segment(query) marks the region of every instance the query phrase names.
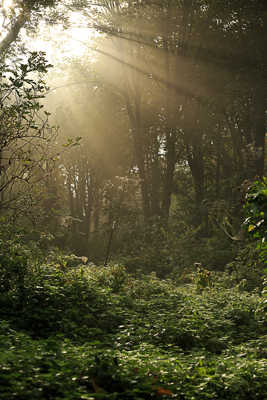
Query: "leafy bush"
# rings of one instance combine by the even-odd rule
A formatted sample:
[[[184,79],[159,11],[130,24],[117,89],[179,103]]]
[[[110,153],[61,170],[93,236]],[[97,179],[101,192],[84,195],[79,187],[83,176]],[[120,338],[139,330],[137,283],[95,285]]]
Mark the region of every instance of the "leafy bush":
[[[191,276],[191,283],[177,286],[175,280],[158,278],[155,273],[147,274],[137,271],[135,275],[129,275],[123,265],[111,265],[101,267],[90,265],[67,267],[63,255],[52,256],[62,263],[52,261],[32,262],[30,250],[17,237],[25,262],[23,299],[18,303],[19,286],[15,280],[10,280],[10,288],[1,294],[0,315],[0,397],[9,400],[48,399],[81,400],[112,399],[141,400],[163,398],[181,398],[186,400],[215,398],[232,400],[263,399],[266,389],[266,339],[265,335],[266,317],[266,298],[258,293],[241,291],[239,286],[227,288],[225,275],[214,273],[209,277],[203,268]],[[4,255],[10,266],[15,259],[15,239],[8,244],[8,252]]]
[[[263,239],[264,243],[266,241],[267,223],[267,217],[266,219],[267,211],[267,178],[263,176],[263,179],[255,182],[250,186],[247,192],[246,197],[246,202],[244,207],[247,217],[244,223],[248,228],[248,232],[253,234],[253,237]]]
[[[267,230],[267,178],[263,176],[262,180],[257,181],[252,184],[249,188],[246,197],[246,202],[244,207],[247,217],[244,224],[247,228],[249,234],[253,236],[254,240],[256,241],[255,246],[256,250],[255,253],[254,262],[266,267],[267,261],[267,238],[266,234]],[[265,276],[267,273],[267,267],[264,270]]]
[[[261,290],[263,289],[264,276],[266,276],[267,271],[266,267],[267,257],[267,240],[266,236],[267,228],[266,216],[267,210],[267,182],[266,178],[261,179],[263,180],[257,181],[250,185],[247,191],[244,209],[246,218],[243,223],[246,230],[246,235],[243,244],[242,242],[234,260],[228,263],[226,270],[230,273],[229,280],[238,285],[241,290],[247,290],[251,291],[256,289]]]
[[[9,293],[21,306],[24,300],[26,280],[32,278],[30,271],[31,267],[37,263],[38,263],[41,257],[41,253],[39,249],[36,245],[36,243],[26,243],[24,239],[25,235],[25,231],[11,226],[6,219],[2,217],[0,222],[4,222],[0,230],[0,303]]]
[[[126,272],[126,268],[122,265],[117,264],[113,265],[111,264],[107,267],[99,267],[91,266],[89,270],[86,271],[88,276],[91,280],[95,281],[97,285],[104,286],[111,289],[115,293],[120,291],[127,283],[130,278],[129,274]]]
[[[0,345],[4,346],[0,356],[1,373],[0,378],[0,396],[4,399],[18,400],[37,399],[44,400],[51,399],[113,399],[140,400],[161,398],[206,399],[212,398],[242,400],[250,398],[257,400],[264,398],[266,387],[266,364],[263,351],[266,347],[266,338],[262,337],[250,342],[245,345],[231,346],[218,356],[212,356],[199,350],[189,353],[185,353],[171,349],[164,351],[150,344],[140,343],[132,350],[116,350],[102,346],[100,342],[88,342],[83,345],[76,345],[60,336],[35,342],[26,335],[12,330],[4,320],[0,325]]]
[[[238,285],[241,290],[252,291],[257,289],[262,291],[263,285],[263,268],[264,266],[261,260],[260,251],[261,251],[255,243],[247,243],[244,247],[239,250],[234,260],[226,265],[226,270],[229,274],[227,276],[228,285],[231,281],[232,286]]]
[[[16,325],[21,329],[27,330],[33,337],[47,337],[60,333],[73,339],[82,340],[99,337],[113,331],[115,327],[121,322],[121,311],[117,303],[116,298],[112,298],[109,289],[95,284],[95,281],[89,281],[82,270],[64,272],[58,268],[47,265],[43,265],[36,280],[26,288],[23,310],[24,316],[23,320],[19,319],[18,310],[15,315]]]

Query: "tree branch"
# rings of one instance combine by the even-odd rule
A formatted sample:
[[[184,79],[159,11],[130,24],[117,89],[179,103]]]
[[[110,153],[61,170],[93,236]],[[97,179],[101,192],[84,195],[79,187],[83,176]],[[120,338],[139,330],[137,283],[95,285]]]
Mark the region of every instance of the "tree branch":
[[[24,10],[19,14],[19,15],[17,19],[13,25],[11,27],[9,31],[0,43],[0,54],[6,51],[10,46],[17,38],[20,32],[20,31],[28,20],[30,15],[30,13]]]

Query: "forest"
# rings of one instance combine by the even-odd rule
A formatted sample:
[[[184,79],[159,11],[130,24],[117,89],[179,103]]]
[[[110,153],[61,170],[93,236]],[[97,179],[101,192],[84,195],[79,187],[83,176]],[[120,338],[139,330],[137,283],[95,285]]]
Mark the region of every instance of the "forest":
[[[267,235],[266,117],[267,113],[267,1],[262,0],[0,0],[0,400],[143,400],[152,399],[205,400],[263,400],[267,395]]]

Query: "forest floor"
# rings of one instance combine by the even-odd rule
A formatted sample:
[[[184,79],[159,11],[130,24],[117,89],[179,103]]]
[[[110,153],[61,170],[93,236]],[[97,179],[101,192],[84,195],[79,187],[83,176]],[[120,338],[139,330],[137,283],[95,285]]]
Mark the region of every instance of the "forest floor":
[[[266,293],[255,290],[249,293],[242,289],[242,285],[230,286],[226,276],[213,274],[207,285],[192,276],[188,284],[178,285],[172,280],[160,280],[154,274],[134,276],[128,274],[123,267],[115,265],[104,268],[99,267],[61,268],[56,263],[32,267],[31,273],[24,277],[23,287],[18,285],[0,295],[0,400],[83,400],[106,399],[118,400],[167,399],[200,400],[204,399],[261,400],[267,395],[266,330]]]

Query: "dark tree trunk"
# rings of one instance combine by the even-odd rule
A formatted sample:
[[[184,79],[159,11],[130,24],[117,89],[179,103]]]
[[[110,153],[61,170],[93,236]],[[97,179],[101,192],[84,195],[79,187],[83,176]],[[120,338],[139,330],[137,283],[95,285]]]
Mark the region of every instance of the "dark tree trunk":
[[[171,202],[171,197],[173,190],[173,180],[176,161],[176,147],[175,149],[176,139],[175,133],[171,129],[167,136],[166,141],[167,148],[166,157],[166,169],[164,179],[163,195],[162,208],[162,215],[165,221],[168,222],[170,208]]]
[[[195,225],[200,226],[201,224],[203,233],[207,233],[207,221],[206,214],[203,203],[205,191],[204,163],[203,152],[202,148],[200,143],[193,143],[191,146],[187,145],[188,162],[189,164],[193,180],[195,192],[195,198],[196,216]]]
[[[161,177],[159,164],[158,151],[155,155],[155,159],[152,161],[151,172],[151,181],[152,179],[151,186],[151,211],[152,215],[160,215],[160,195]]]
[[[255,171],[257,176],[261,177],[264,175],[265,151],[265,146],[266,124],[266,95],[264,87],[259,87],[256,94],[255,107],[255,118],[254,116],[255,124],[255,153],[256,151],[255,158]]]
[[[94,232],[97,232],[99,228],[100,212],[100,193],[99,188],[96,188],[95,192],[94,205],[94,229],[93,227]]]

